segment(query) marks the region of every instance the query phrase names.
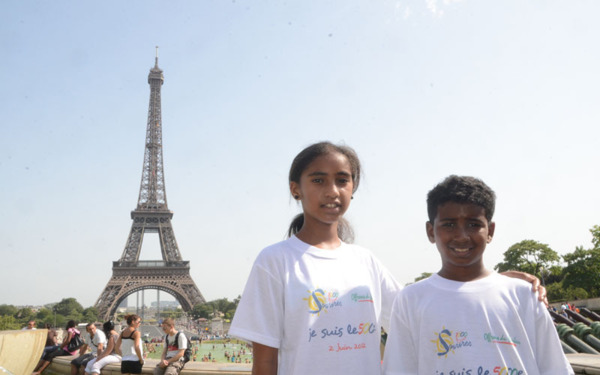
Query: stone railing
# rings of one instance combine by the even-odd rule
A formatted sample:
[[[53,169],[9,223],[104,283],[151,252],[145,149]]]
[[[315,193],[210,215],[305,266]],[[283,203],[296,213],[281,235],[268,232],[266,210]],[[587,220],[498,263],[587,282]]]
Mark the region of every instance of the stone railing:
[[[201,374],[206,375],[236,375],[251,374],[251,365],[243,364],[209,363],[195,362],[188,362],[179,375],[197,375]],[[588,354],[567,354],[567,357],[576,374],[600,374],[600,356]],[[44,375],[65,375],[70,374],[70,366],[69,362],[76,357],[56,357],[54,361],[51,365],[44,373]],[[108,365],[102,370],[102,375],[121,375],[120,370],[120,363]],[[153,374],[153,370],[158,360],[148,360],[144,366],[142,374]]]
[[[41,355],[47,336],[47,330],[42,329],[33,331],[0,331],[0,372],[17,375],[31,374]],[[251,375],[251,365],[247,364],[188,362],[180,375],[194,375],[198,374],[213,375]],[[566,354],[576,374],[600,374],[600,355],[580,354]],[[44,375],[66,375],[71,373],[70,362],[75,356],[55,357],[50,366],[44,371]],[[102,371],[102,375],[120,375],[120,363],[105,366]],[[158,360],[148,360],[144,366],[142,374],[152,374]]]

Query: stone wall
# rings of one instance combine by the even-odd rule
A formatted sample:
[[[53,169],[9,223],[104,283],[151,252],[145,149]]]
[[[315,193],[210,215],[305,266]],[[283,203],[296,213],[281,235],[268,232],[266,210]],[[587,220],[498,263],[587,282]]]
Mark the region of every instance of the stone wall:
[[[245,364],[211,363],[195,362],[188,362],[185,367],[181,372],[180,375],[242,375],[251,375],[251,365]],[[70,362],[74,357],[68,357],[56,357],[53,362],[44,373],[44,375],[66,375],[70,374]],[[108,365],[102,369],[102,375],[121,375],[120,368],[120,363]],[[144,365],[142,374],[153,374],[153,369],[159,361],[148,359]]]

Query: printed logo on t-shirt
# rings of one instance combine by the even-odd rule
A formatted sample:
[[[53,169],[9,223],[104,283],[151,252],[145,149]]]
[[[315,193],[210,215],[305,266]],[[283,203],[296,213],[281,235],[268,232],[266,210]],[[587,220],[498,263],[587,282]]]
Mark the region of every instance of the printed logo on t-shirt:
[[[352,293],[351,296],[352,301],[357,302],[366,302],[373,303],[373,298],[369,290],[364,293]]]
[[[491,333],[485,333],[484,336],[484,340],[488,342],[488,343],[499,344],[503,344],[515,346],[520,345],[520,341],[519,340],[515,338],[511,338],[507,337],[503,334],[499,335],[495,335]]]
[[[310,314],[314,314],[319,315],[323,311],[328,312],[328,310],[333,308],[342,306],[342,302],[338,300],[339,295],[338,291],[328,292],[320,288],[317,288],[312,291],[308,290],[309,297],[302,299],[308,302],[308,309]]]
[[[472,346],[472,342],[468,338],[468,332],[464,331],[457,331],[453,332],[444,327],[441,331],[435,333],[437,339],[429,341],[435,344],[438,357],[442,357],[446,358],[450,352],[455,354],[455,350],[463,349],[463,348]]]

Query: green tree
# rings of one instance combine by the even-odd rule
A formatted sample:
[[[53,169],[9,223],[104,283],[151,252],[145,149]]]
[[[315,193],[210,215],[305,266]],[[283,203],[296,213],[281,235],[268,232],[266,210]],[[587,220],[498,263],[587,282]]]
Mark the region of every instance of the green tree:
[[[13,315],[4,315],[0,316],[0,330],[17,330],[21,328],[21,326],[17,321]]]
[[[62,315],[58,314],[56,316],[56,326],[54,327],[66,327],[67,322],[68,322],[67,318]]]
[[[12,316],[16,316],[18,310],[15,306],[11,305],[3,304],[4,305],[0,305],[0,316],[8,315]]]
[[[599,249],[600,247],[600,226],[598,225],[594,225],[590,231],[592,233],[593,239],[592,237],[592,242],[594,246],[594,249]]]
[[[177,309],[171,309],[165,310],[160,312],[160,316],[161,318],[165,318],[169,317],[175,319],[180,319],[183,314],[183,310],[179,308]]]
[[[577,287],[572,287],[572,286],[565,289],[565,300],[569,300],[586,299],[589,297],[589,294],[585,289]]]
[[[563,287],[567,289],[570,288],[582,288],[589,293],[592,298],[600,295],[600,248],[598,247],[590,250],[586,250],[581,247],[577,247],[573,253],[566,254],[562,257],[567,264],[564,270],[564,276]]]
[[[589,293],[582,288],[576,287],[571,286],[567,288],[563,287],[563,282],[558,282],[546,286],[548,299],[552,303],[556,302],[571,301],[579,299],[584,299],[589,298]]]
[[[207,302],[203,304],[198,304],[194,306],[190,313],[194,319],[204,318],[209,319],[214,318],[217,312],[223,313],[225,319],[232,319],[234,315],[240,300],[242,296],[238,296],[237,298],[230,302],[227,298],[223,298]]]
[[[81,321],[83,317],[82,313],[84,309],[80,303],[74,298],[66,298],[61,301],[55,305],[56,312],[64,317],[68,320],[74,320],[77,322]]]
[[[547,297],[549,302],[551,303],[559,301],[563,301],[567,299],[566,294],[562,286],[562,282],[557,282],[547,285],[546,284]]]
[[[220,312],[224,314],[224,318],[227,319],[232,319],[237,307],[237,305],[234,301],[230,301],[226,298],[222,298],[211,302],[215,307],[215,310]]]
[[[542,279],[541,270],[550,270],[555,268],[560,260],[560,256],[547,245],[533,240],[524,240],[511,246],[504,254],[504,262],[499,263],[493,268],[499,272],[511,270],[522,271],[536,276]]]
[[[214,311],[214,307],[212,304],[208,303],[204,303],[200,304],[196,304],[190,312],[191,316],[195,319],[203,318],[206,319],[210,319]]]
[[[15,316],[19,321],[25,323],[33,319],[35,315],[32,309],[28,307],[24,307],[24,308],[19,309]]]
[[[82,313],[83,315],[83,321],[88,322],[86,323],[96,322],[98,319],[98,312],[97,308],[93,307],[89,307],[85,309],[84,309]]]
[[[55,325],[54,324],[54,312],[50,309],[46,308],[42,308],[36,313],[35,318],[36,319],[38,328],[43,328],[44,324],[48,324],[51,326]]]

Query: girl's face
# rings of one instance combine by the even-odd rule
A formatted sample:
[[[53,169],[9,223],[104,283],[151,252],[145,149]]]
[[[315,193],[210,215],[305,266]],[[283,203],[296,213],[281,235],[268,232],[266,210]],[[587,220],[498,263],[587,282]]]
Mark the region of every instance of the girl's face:
[[[310,163],[301,175],[299,183],[290,182],[290,190],[293,196],[298,196],[302,203],[304,214],[305,225],[318,224],[325,224],[330,225],[336,223],[339,219],[348,209],[353,192],[353,183],[351,166],[345,155],[336,152],[332,152],[318,157]]]

